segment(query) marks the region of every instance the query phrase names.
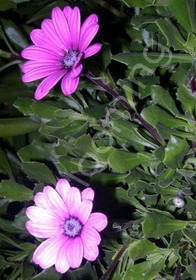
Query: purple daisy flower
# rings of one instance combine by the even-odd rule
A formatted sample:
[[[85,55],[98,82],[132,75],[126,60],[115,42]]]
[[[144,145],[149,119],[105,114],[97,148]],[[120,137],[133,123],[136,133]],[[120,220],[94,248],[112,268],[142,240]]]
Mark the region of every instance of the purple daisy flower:
[[[34,199],[36,206],[31,206],[27,208],[26,213],[30,221],[27,220],[26,227],[29,232],[36,237],[41,238],[48,238],[40,244],[33,254],[33,259],[34,263],[39,264],[41,268],[45,269],[55,265],[56,270],[61,273],[65,273],[70,268],[76,268],[80,266],[83,258],[90,261],[94,261],[98,257],[99,251],[98,246],[101,242],[101,238],[99,232],[103,230],[107,225],[107,218],[104,214],[96,212],[95,213],[91,213],[93,205],[94,192],[91,188],[87,188],[81,192],[75,187],[71,187],[69,183],[66,179],[60,179],[57,183],[55,189],[50,186],[45,186],[42,192],[38,192],[34,197]]]
[[[84,22],[81,27],[81,19],[79,7],[72,8],[67,5],[62,11],[59,7],[55,7],[52,11],[52,18],[43,20],[41,24],[41,29],[35,29],[30,33],[31,40],[35,44],[24,49],[21,54],[23,58],[30,60],[21,67],[24,74],[22,78],[23,82],[29,82],[44,78],[37,88],[35,94],[35,99],[39,100],[46,96],[51,89],[55,86],[60,79],[62,79],[61,88],[65,95],[70,95],[77,89],[79,82],[79,76],[83,68],[81,63],[82,59],[87,58],[95,54],[100,50],[102,45],[100,43],[96,43],[90,46],[89,45],[97,33],[99,28],[97,15],[91,14]]]

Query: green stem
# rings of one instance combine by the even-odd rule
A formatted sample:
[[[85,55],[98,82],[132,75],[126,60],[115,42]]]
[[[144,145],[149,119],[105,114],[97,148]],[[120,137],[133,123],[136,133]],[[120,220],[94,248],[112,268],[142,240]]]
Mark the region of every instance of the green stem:
[[[121,96],[117,93],[110,87],[101,81],[96,78],[91,72],[87,72],[86,75],[86,77],[92,81],[94,83],[98,85],[104,89],[120,102],[129,112],[132,112],[133,110],[129,103],[127,101],[125,97]],[[137,118],[141,123],[154,137],[161,145],[162,143],[163,145],[164,141],[157,132],[149,123],[144,120],[138,112],[135,112],[135,115]]]

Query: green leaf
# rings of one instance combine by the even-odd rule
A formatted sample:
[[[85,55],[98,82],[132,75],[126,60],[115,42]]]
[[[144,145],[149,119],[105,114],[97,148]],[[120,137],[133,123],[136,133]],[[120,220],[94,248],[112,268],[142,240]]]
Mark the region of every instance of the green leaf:
[[[31,0],[11,0],[12,2],[17,3],[29,2]]]
[[[173,46],[174,50],[182,50],[187,51],[186,47],[185,46],[185,41],[184,39],[178,30],[175,26],[175,25],[171,23],[171,21],[167,18],[163,19],[160,19],[155,22],[165,37],[167,41],[167,46],[169,47]]]
[[[188,147],[187,143],[186,141],[176,137],[172,136],[170,136],[170,138],[165,149],[165,155],[163,161],[168,167],[173,168],[178,168],[182,167],[182,162],[186,154]]]
[[[26,162],[22,163],[22,168],[25,173],[32,179],[42,183],[55,184],[56,182],[56,180],[52,172],[44,163],[36,162]]]
[[[196,245],[196,233],[195,229],[185,229],[182,231],[186,238],[187,238],[192,242],[195,247]]]
[[[1,19],[6,34],[10,41],[20,48],[24,48],[28,46],[28,43],[25,37],[20,30],[17,25],[14,24],[13,21],[5,19]]]
[[[195,1],[193,0],[170,0],[168,4],[169,7],[175,16],[177,20],[187,31],[188,32],[195,32],[196,28],[195,8]]]
[[[133,68],[135,72],[140,69],[146,70],[149,74],[150,74],[154,73],[152,69],[155,69],[160,66],[162,67],[167,66],[172,63],[192,63],[193,61],[193,57],[187,54],[176,54],[168,53],[167,49],[162,51],[165,51],[161,53],[141,52],[142,53],[137,52],[129,53],[131,52],[124,53],[120,53],[115,55],[114,54],[112,58],[117,61],[126,64],[129,68]]]
[[[196,98],[193,97],[195,96],[192,96],[189,89],[184,85],[183,85],[178,89],[177,94],[177,98],[182,104],[185,110],[192,115],[194,115],[194,113],[196,102]]]
[[[143,231],[145,235],[146,238],[159,238],[172,232],[178,230],[180,230],[186,227],[188,223],[188,222],[180,220],[174,219],[174,217],[168,213],[158,213],[152,212],[146,214],[145,220],[143,224]]]
[[[4,119],[0,119],[0,137],[4,137],[20,135],[32,132],[38,130],[39,126],[40,126],[39,123],[36,122],[29,119],[29,118],[24,117],[22,118],[14,118]]]
[[[143,240],[138,240],[133,242],[129,245],[128,252],[129,255],[134,261],[138,259],[142,259],[146,257],[147,256],[155,254],[163,254],[168,253],[169,250],[160,248],[158,247],[153,243],[146,239],[141,239]]]
[[[184,127],[186,126],[186,122],[180,119],[176,118],[175,118],[170,114],[166,112],[166,111],[155,105],[151,105],[151,106],[144,108],[141,113],[141,116],[149,123],[155,128],[156,128],[157,124],[162,124],[166,126],[171,128]]]
[[[22,249],[22,247],[16,242],[10,238],[6,235],[5,235],[2,233],[0,233],[0,240],[7,243],[12,245],[13,246],[17,248]]]
[[[146,272],[147,271],[152,267],[153,261],[151,260],[147,260],[149,261],[144,261],[140,263],[136,264],[132,267],[128,269],[124,275],[124,279],[135,280],[137,279],[144,280],[144,276]],[[152,280],[154,278],[150,279]]]
[[[114,170],[120,172],[124,172],[132,169],[146,161],[150,160],[151,158],[151,156],[146,153],[133,153],[121,150],[114,150],[109,157],[108,162],[109,166]]]
[[[158,259],[157,257],[156,260],[148,270],[145,275],[144,280],[149,280],[156,279],[153,277],[156,277],[161,270],[164,269],[165,265],[166,257],[161,257],[161,255]]]
[[[12,0],[5,0],[7,1],[3,0],[0,0],[0,11],[4,11],[14,8],[16,8],[16,6],[13,2]]]
[[[165,187],[170,185],[173,181],[175,177],[174,178],[175,174],[175,170],[171,168],[168,168],[162,172],[158,177],[158,184],[161,186]]]
[[[2,180],[0,184],[0,195],[7,198],[10,202],[15,201],[19,201],[32,200],[33,196],[33,194],[32,190],[20,184],[19,184],[12,180]]]
[[[153,87],[152,85],[152,98],[155,104],[157,104],[163,107],[174,115],[179,115],[179,113],[176,107],[174,100],[167,91],[162,88],[162,87],[154,85]]]
[[[139,151],[143,151],[145,146],[153,148],[157,147],[155,146],[157,145],[153,143],[140,134],[138,130],[130,121],[121,119],[111,119],[110,123],[112,126],[112,131],[111,131],[117,139],[121,140],[122,144],[126,144],[125,140],[129,142],[135,149]]]
[[[19,150],[18,155],[22,161],[31,161],[40,159],[45,160],[50,160],[50,159],[55,157],[54,152],[54,148],[56,147],[56,143],[53,144],[45,143],[37,141],[33,141],[33,143],[24,147]]]
[[[8,174],[10,178],[14,179],[14,178],[9,162],[6,154],[4,150],[0,148],[0,166],[5,174]]]
[[[113,186],[118,184],[122,182],[125,182],[125,178],[129,175],[127,173],[123,174],[122,173],[118,174],[108,173],[99,173],[101,174],[96,174],[90,177],[90,182],[93,187],[94,183],[100,183],[102,185]]]
[[[169,2],[169,0],[156,0],[158,1],[150,0],[121,0],[129,7],[133,6],[137,7],[141,7],[142,8],[150,6],[167,6]]]
[[[49,268],[49,269],[44,270],[38,274],[33,277],[32,280],[57,280],[61,279],[62,275],[60,273],[56,272],[57,271],[53,268]]]
[[[48,120],[55,119],[57,117],[58,113],[62,111],[61,109],[57,107],[47,103],[33,102],[31,106],[32,109],[35,116],[39,118],[50,119]]]
[[[194,219],[196,219],[196,200],[189,196],[186,196],[185,205],[185,209],[189,212],[191,217]]]
[[[7,220],[8,219],[4,219],[0,217],[0,229],[7,232],[17,234],[15,233],[19,233],[24,232],[24,229],[26,232],[25,226],[22,230],[22,228],[18,226],[17,225],[15,222]],[[26,217],[25,218],[26,220]]]

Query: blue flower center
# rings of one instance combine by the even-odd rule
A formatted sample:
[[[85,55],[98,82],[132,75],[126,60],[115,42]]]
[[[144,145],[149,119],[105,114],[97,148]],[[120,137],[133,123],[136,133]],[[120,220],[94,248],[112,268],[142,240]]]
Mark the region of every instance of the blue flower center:
[[[63,63],[66,69],[67,68],[72,68],[72,67],[74,64],[77,58],[79,53],[77,53],[79,52],[74,50],[70,50],[64,55],[63,59]]]
[[[73,217],[70,217],[69,219],[65,221],[63,228],[64,230],[64,234],[71,238],[75,237],[79,235],[82,229],[82,225],[78,219]]]

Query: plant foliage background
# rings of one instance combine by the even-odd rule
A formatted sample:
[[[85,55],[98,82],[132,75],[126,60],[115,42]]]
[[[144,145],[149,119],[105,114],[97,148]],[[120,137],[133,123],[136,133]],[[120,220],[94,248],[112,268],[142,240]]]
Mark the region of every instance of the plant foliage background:
[[[196,140],[195,124],[196,84],[195,78],[196,74],[195,58],[196,54],[196,0],[105,0],[57,1],[41,0],[0,0],[0,177],[0,280],[24,280],[57,280],[64,279],[71,280],[122,279],[126,280],[181,279],[196,279],[196,160],[195,156]],[[84,262],[80,269],[70,271],[64,275],[59,275],[53,268],[43,271],[31,262],[32,253],[40,242],[29,235],[25,228],[26,217],[25,212],[26,207],[32,204],[33,195],[42,189],[44,185],[55,185],[56,180],[64,176],[74,185],[84,188],[90,185],[96,192],[94,210],[103,212],[108,215],[109,225],[102,235],[99,259],[95,263]],[[30,44],[29,33],[34,28],[39,28],[41,21],[45,18],[50,17],[52,8],[58,6],[62,8],[67,5],[78,6],[84,18],[93,12],[99,15],[100,30],[96,40],[104,43],[100,53],[85,62],[85,69],[92,72],[122,96],[126,97],[133,110],[129,112],[105,91],[86,78],[84,71],[77,92],[65,98],[58,86],[53,89],[47,97],[40,101],[34,101],[33,96],[38,82],[26,84],[21,83],[21,50]],[[162,139],[159,143],[138,119],[138,114],[158,132]],[[174,202],[174,198],[180,198],[184,206],[178,208]]]

